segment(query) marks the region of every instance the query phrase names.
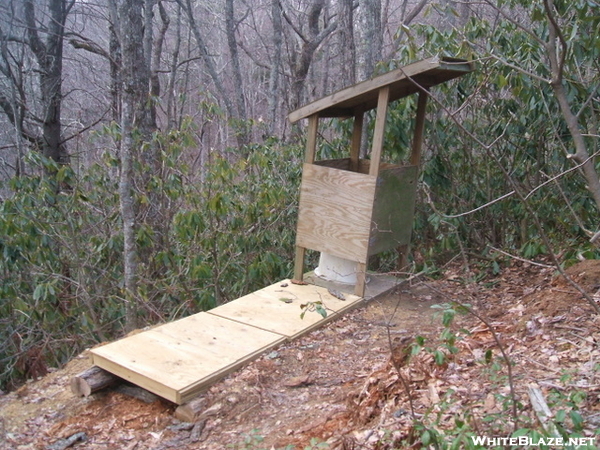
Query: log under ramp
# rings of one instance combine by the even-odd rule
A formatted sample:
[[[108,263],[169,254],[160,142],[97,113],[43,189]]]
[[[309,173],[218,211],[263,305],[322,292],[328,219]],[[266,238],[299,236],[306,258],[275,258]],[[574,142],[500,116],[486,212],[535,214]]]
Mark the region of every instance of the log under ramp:
[[[288,280],[284,280],[213,309],[152,328],[91,350],[91,358],[94,365],[122,378],[172,402],[180,405],[189,401],[201,393],[218,380],[269,350],[283,343],[301,336],[321,326],[360,304],[365,300],[381,296],[397,286],[398,280],[393,277],[372,276],[363,298],[344,291],[352,288],[322,281],[310,273],[305,278],[308,284],[295,284]],[[325,318],[313,309],[319,304],[328,311]]]

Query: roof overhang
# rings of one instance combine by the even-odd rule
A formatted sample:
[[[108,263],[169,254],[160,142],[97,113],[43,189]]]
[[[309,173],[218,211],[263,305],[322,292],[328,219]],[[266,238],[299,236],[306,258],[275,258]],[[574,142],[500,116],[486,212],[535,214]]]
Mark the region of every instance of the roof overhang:
[[[389,85],[390,91],[390,102],[394,101],[420,91],[472,72],[474,68],[474,63],[466,60],[442,57],[433,57],[391,71],[341,90],[335,93],[310,103],[290,113],[288,119],[293,123],[316,114],[320,117],[352,117],[358,112],[363,112],[377,107],[378,95],[380,89]]]

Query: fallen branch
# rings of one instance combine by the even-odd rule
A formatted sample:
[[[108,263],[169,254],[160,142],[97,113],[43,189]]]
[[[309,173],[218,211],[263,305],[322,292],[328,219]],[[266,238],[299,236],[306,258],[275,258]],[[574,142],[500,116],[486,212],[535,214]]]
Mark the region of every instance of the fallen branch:
[[[65,439],[61,439],[52,444],[45,447],[45,450],[65,450],[79,442],[83,442],[87,441],[87,436],[85,432],[78,432],[69,437]]]
[[[490,249],[494,251],[509,257],[513,259],[533,265],[546,268],[550,268],[554,269],[555,267],[556,266],[536,262],[531,260],[519,257],[508,253],[492,246],[488,246]]]
[[[541,425],[548,434],[554,437],[562,437],[555,425],[551,420],[552,414],[539,387],[531,383],[528,388],[529,396],[532,406]]]

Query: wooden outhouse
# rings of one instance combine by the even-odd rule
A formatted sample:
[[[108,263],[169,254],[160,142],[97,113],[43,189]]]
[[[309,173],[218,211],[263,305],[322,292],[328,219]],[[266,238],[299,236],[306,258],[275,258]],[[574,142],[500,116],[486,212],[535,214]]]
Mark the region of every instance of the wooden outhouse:
[[[304,273],[305,249],[314,250],[356,263],[355,295],[364,296],[367,263],[370,256],[396,248],[406,256],[411,237],[416,189],[420,162],[428,92],[431,87],[471,72],[474,68],[472,62],[451,58],[434,57],[411,64],[349,87],[299,108],[288,115],[292,123],[308,118],[308,132],[301,187],[296,243],[294,278],[301,281]],[[386,145],[384,138],[387,111],[389,103],[412,94],[419,94],[410,159],[404,164],[382,164],[381,157]],[[330,160],[317,160],[317,140],[320,118],[353,118],[353,129],[348,158]],[[376,107],[376,118],[369,159],[360,159],[360,153],[364,114]]]

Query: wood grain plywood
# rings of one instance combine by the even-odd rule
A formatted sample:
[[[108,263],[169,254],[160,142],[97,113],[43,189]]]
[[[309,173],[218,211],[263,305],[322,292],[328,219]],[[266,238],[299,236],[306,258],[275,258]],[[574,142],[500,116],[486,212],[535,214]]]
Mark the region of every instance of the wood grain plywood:
[[[285,280],[245,296],[209,311],[209,313],[263,329],[293,339],[315,328],[336,317],[339,313],[357,305],[363,298],[345,293],[345,300],[338,299],[325,288],[312,285],[294,285],[289,280]],[[301,319],[302,309],[300,305],[319,301],[323,303],[328,312],[327,319],[314,311],[309,311]]]
[[[304,303],[308,300],[312,302],[321,300],[328,309],[336,313],[340,313],[362,301],[361,297],[348,293],[344,293],[344,299],[337,298],[333,293],[337,290],[328,291],[330,289],[314,285],[300,285],[292,283],[287,279],[277,283],[273,284],[255,292],[256,294],[271,298],[288,298],[297,299]]]
[[[474,70],[474,63],[454,58],[444,58],[434,57],[416,62],[346,88],[308,104],[290,113],[288,117],[291,123],[318,113],[320,117],[352,117],[357,108],[361,111],[367,111],[377,106],[377,91],[385,86],[389,86],[391,91],[390,102],[420,91],[421,87],[427,88],[464,75]]]
[[[92,350],[92,359],[94,364],[173,402],[180,404],[188,400],[217,379],[236,369],[265,351],[281,343],[284,339],[279,335],[206,313],[200,313],[120,340]]]
[[[363,174],[310,164],[304,164],[300,198],[296,245],[302,247],[331,254],[345,259],[366,264],[371,224],[372,207],[375,194],[377,177]]]

